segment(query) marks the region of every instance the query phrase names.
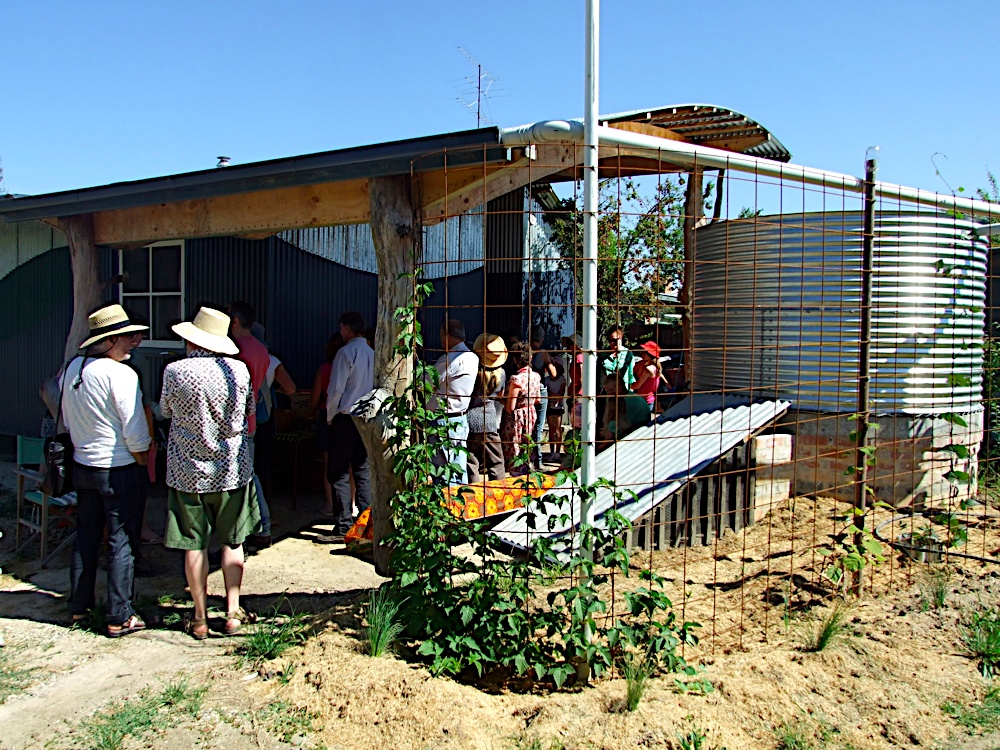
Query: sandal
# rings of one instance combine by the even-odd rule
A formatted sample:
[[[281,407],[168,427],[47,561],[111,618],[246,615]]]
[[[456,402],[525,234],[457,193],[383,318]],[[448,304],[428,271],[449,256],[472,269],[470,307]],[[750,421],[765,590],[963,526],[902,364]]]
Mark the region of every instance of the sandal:
[[[193,618],[186,623],[185,630],[193,639],[200,641],[206,640],[209,635],[209,630],[207,618]]]
[[[242,607],[227,613],[224,631],[226,635],[231,636],[240,634],[244,623],[254,623],[257,619],[256,615],[249,613]]]
[[[107,625],[107,636],[110,638],[118,638],[130,633],[142,631],[146,628],[145,624],[137,615],[133,615],[124,622],[119,625]]]

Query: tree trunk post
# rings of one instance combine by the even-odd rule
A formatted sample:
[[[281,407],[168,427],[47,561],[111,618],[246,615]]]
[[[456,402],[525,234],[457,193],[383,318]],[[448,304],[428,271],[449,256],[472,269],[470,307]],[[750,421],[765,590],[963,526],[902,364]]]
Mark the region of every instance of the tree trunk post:
[[[414,272],[420,247],[420,229],[415,220],[409,176],[375,177],[369,181],[370,224],[378,268],[378,318],[376,328],[374,365],[374,387],[380,394],[377,411],[382,412],[384,397],[403,395],[413,382],[413,360],[394,353],[394,349],[401,327],[394,314],[397,308],[408,305],[412,299],[412,283],[398,276]],[[395,529],[389,503],[400,489],[399,480],[393,470],[394,456],[388,449],[384,427],[386,420],[375,419],[376,414],[368,414],[365,419],[357,418],[356,422],[368,452],[372,487],[373,542],[376,571],[382,576],[390,573],[390,548],[381,541]]]
[[[686,188],[683,230],[684,240],[684,265],[683,284],[679,297],[682,310],[682,330],[685,348],[684,373],[688,384],[693,383],[696,364],[692,335],[695,300],[694,286],[696,255],[695,230],[702,223],[704,216],[703,209],[704,205],[702,184],[703,170],[695,166],[688,176]]]
[[[99,277],[97,248],[94,243],[93,217],[89,213],[60,219],[60,228],[67,235],[70,252],[73,288],[73,317],[64,352],[64,361],[67,361],[77,354],[80,343],[87,337],[89,313],[100,304],[102,288]]]

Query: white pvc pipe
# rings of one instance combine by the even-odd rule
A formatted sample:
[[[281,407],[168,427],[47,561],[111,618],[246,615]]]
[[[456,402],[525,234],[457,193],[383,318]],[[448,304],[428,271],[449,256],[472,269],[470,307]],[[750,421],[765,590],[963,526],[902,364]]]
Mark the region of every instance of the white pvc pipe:
[[[597,363],[596,358],[597,336],[597,278],[599,179],[598,173],[599,59],[599,0],[587,0],[585,24],[586,28],[585,114],[582,133],[574,123],[556,122],[530,127],[531,132],[546,138],[565,132],[571,135],[582,134],[584,153],[583,253],[582,262],[583,288],[583,331],[581,445],[582,451],[580,473],[581,484],[586,487],[595,482],[596,426]],[[581,509],[581,523],[592,527],[595,521],[593,503],[588,492],[584,497]],[[592,550],[586,547],[583,554],[592,555]]]
[[[758,175],[856,193],[863,192],[864,180],[854,176],[770,160],[603,126],[598,126],[597,132],[601,144],[643,149],[662,153],[667,161],[680,167],[730,169]],[[985,216],[1000,216],[1000,206],[986,201],[949,195],[878,181],[875,185],[875,192],[878,197]],[[502,131],[501,140],[504,145],[517,146],[546,142],[582,142],[583,134],[578,121],[557,121],[530,124]]]

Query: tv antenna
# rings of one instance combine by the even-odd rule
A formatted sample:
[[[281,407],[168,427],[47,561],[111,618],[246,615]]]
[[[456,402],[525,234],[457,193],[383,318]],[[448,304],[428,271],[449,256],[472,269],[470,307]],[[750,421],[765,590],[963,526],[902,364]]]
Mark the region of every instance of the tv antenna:
[[[477,121],[477,127],[495,124],[490,115],[489,106],[490,97],[498,90],[497,83],[498,79],[488,71],[484,69],[483,65],[463,47],[458,47],[459,51],[475,69],[475,73],[464,77],[456,81],[460,88],[456,100],[461,106],[470,112],[475,112]]]

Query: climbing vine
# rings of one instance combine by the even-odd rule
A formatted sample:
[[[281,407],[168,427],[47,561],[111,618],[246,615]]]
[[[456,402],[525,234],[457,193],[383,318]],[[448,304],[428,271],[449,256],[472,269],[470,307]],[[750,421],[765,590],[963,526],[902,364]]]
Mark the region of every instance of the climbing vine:
[[[621,660],[639,655],[652,671],[695,672],[677,651],[682,644],[695,644],[697,623],[679,622],[663,589],[663,580],[650,570],[640,574],[644,585],[625,595],[626,603],[621,617],[612,620],[602,589],[612,574],[629,575],[629,553],[624,539],[630,523],[612,508],[597,526],[582,525],[574,539],[537,538],[523,555],[510,557],[500,541],[488,532],[489,520],[460,518],[448,505],[462,502],[449,494],[460,471],[456,464],[444,465],[434,457],[448,433],[442,409],[427,408],[438,381],[436,368],[417,359],[411,390],[387,404],[396,424],[390,440],[402,489],[390,503],[397,530],[386,540],[392,547],[393,586],[410,639],[433,673],[498,674],[551,682],[558,688],[588,676],[599,677]],[[414,359],[423,342],[417,311],[433,286],[417,279],[413,303],[394,311],[403,331],[395,344],[395,354]],[[568,499],[550,495],[530,502],[528,526],[549,515],[551,523],[568,524]],[[603,479],[590,486],[580,486],[575,472],[563,471],[556,482],[570,487],[581,497],[607,490],[622,498],[610,480]],[[529,473],[520,480],[524,490],[540,487],[541,475]]]

